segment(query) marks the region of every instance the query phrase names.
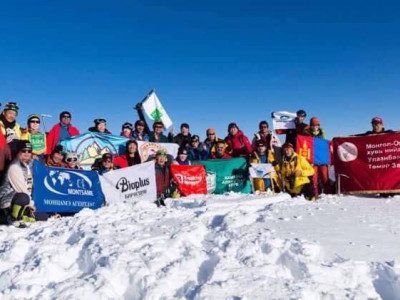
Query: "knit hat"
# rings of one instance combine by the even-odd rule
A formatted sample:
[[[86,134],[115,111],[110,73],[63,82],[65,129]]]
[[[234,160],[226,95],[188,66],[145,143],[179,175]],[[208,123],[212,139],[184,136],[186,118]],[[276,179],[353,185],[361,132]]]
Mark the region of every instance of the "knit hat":
[[[319,125],[318,126],[320,125],[320,121],[319,118],[315,117],[312,117],[310,120],[310,125],[313,126],[313,125],[315,126]]]
[[[167,156],[167,152],[163,149],[160,149],[156,151],[155,157],[162,156]]]
[[[306,111],[301,109],[297,111],[296,114],[298,117],[303,116],[301,117],[306,117],[307,115]]]
[[[256,145],[259,146],[266,146],[264,142],[260,139],[256,141]]]
[[[67,117],[71,118],[71,116],[70,112],[66,111],[62,111],[64,112],[61,112],[59,116],[60,120],[61,120],[63,116],[69,116]]]
[[[154,121],[153,128],[153,130],[156,126],[160,126],[161,125],[164,129],[164,124],[160,121],[156,121],[155,123]]]
[[[294,149],[293,144],[287,142],[282,145],[282,149],[289,148]]]
[[[63,154],[63,150],[64,150],[62,145],[56,145],[52,152],[52,154],[56,153]]]
[[[199,141],[200,139],[198,135],[195,135],[191,136],[191,141]]]
[[[18,144],[18,150],[20,151],[29,150],[27,151],[32,151],[32,147],[30,142],[26,140],[20,140]]]
[[[373,119],[372,117],[371,123],[373,124],[374,123],[378,123],[383,124],[383,119],[379,117],[374,117]]]
[[[28,124],[32,121],[30,120],[37,119],[40,123],[40,120],[39,115],[35,114],[30,114],[27,119],[27,124]]]
[[[113,159],[113,155],[111,153],[107,152],[108,153],[105,153],[102,155],[102,159],[103,161],[107,160],[111,160]]]
[[[18,113],[19,108],[17,103],[15,102],[9,102],[5,105],[4,110],[5,111],[10,110],[14,111]]]
[[[186,148],[182,147],[181,146],[178,150],[178,155],[182,154],[186,154],[187,156],[188,153]]]
[[[189,129],[189,127],[190,129],[189,124],[185,123],[182,123],[180,127],[182,130],[182,128],[186,128]]]
[[[232,123],[229,123],[228,127],[228,131],[233,128],[235,128],[239,129],[236,123],[234,122],[230,122]]]

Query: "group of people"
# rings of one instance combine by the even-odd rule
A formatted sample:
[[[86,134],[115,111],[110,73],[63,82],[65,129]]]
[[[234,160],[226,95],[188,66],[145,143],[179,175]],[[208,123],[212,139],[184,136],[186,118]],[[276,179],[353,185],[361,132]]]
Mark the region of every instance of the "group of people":
[[[136,106],[139,118],[135,123],[125,122],[122,126],[120,135],[128,138],[126,145],[126,153],[115,157],[110,153],[106,153],[92,165],[92,169],[97,171],[102,175],[116,169],[128,167],[142,163],[138,150],[138,141],[146,141],[160,143],[175,143],[179,145],[178,155],[172,159],[164,150],[159,150],[152,159],[155,160],[158,205],[164,205],[164,199],[168,197],[180,196],[170,174],[169,164],[190,165],[193,160],[226,159],[241,157],[248,159],[248,163],[271,163],[275,171],[266,178],[256,178],[253,183],[254,189],[261,192],[272,188],[275,192],[286,191],[293,196],[302,194],[311,201],[322,192],[327,194],[332,192],[332,186],[329,180],[327,165],[310,165],[305,158],[296,153],[296,138],[299,134],[325,139],[325,134],[317,117],[310,118],[310,124],[305,124],[306,112],[302,110],[297,111],[296,128],[287,132],[285,143],[282,145],[279,139],[270,129],[267,121],[260,121],[258,130],[251,140],[242,132],[237,124],[233,122],[228,125],[228,134],[224,139],[218,138],[215,129],[211,127],[206,130],[206,139],[201,143],[199,136],[191,133],[189,124],[183,122],[177,135],[172,130],[165,136],[164,125],[161,121],[153,122],[151,131],[143,114],[141,103]],[[0,223],[7,223],[17,220],[30,220],[34,217],[45,220],[48,216],[35,214],[35,208],[32,196],[32,159],[37,159],[47,166],[80,169],[78,155],[74,152],[65,152],[60,143],[66,139],[80,134],[79,129],[73,126],[71,113],[67,111],[60,112],[58,123],[47,133],[40,130],[41,119],[36,113],[28,116],[25,129],[17,121],[19,108],[17,103],[10,102],[5,105],[0,117]],[[94,119],[94,125],[88,131],[110,134],[105,118]],[[377,117],[372,120],[372,131],[364,134],[372,134],[390,132],[383,128],[383,120]]]

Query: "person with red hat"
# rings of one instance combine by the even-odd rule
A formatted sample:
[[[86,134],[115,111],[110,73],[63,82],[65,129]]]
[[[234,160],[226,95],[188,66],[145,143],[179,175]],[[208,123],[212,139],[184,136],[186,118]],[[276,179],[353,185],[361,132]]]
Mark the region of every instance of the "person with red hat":
[[[314,169],[303,156],[298,156],[294,149],[293,145],[290,143],[286,143],[282,146],[283,152],[283,157],[282,162],[279,166],[279,172],[285,188],[288,193],[293,197],[295,196],[304,195],[307,200],[315,200],[314,190],[312,185],[310,182],[309,177],[314,175]]]
[[[377,134],[392,133],[395,131],[391,130],[386,130],[383,125],[383,119],[380,117],[375,117],[371,119],[372,130],[370,131],[365,132],[367,133],[356,135],[359,136],[365,136]]]
[[[318,196],[322,190],[326,194],[331,194],[331,185],[329,179],[329,174],[328,165],[314,165],[314,174],[312,179],[313,183],[315,196]],[[310,128],[303,131],[303,135],[312,137],[317,138],[325,139],[325,131],[320,126],[320,120],[316,117],[312,117],[310,120]],[[321,189],[319,183],[321,181],[322,187]]]
[[[253,153],[253,149],[249,140],[243,133],[235,122],[231,122],[228,126],[228,135],[225,139],[226,144],[228,145],[227,152],[233,157],[248,157]]]

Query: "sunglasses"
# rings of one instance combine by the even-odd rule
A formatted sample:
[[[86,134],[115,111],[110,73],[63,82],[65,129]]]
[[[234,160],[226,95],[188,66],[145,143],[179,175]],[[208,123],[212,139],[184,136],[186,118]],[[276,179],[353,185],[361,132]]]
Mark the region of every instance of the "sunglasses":
[[[113,161],[109,159],[102,161],[106,163],[111,163]]]
[[[153,128],[161,128],[162,129],[164,127],[160,126],[156,126]]]
[[[222,147],[216,147],[216,149],[217,149],[221,150],[226,148]]]
[[[39,124],[40,124],[40,121],[36,120],[31,120],[30,123]]]
[[[60,118],[66,118],[70,119],[72,117],[69,115],[64,115]]]
[[[209,133],[206,135],[211,136],[215,135],[215,133]]]
[[[261,144],[259,145],[257,146],[259,147],[264,147],[266,146]]]
[[[21,150],[22,153],[32,153],[32,150]]]
[[[79,160],[76,158],[68,158],[67,157],[66,162],[70,163],[72,162],[76,162]]]
[[[199,140],[193,140],[190,142],[194,143],[195,142],[199,142]]]

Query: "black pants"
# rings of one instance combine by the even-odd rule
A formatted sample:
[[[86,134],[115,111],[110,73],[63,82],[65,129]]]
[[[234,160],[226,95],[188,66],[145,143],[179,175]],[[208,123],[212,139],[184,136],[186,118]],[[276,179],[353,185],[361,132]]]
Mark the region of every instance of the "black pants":
[[[9,224],[10,222],[11,213],[13,205],[18,205],[22,207],[26,206],[30,204],[30,198],[27,194],[23,193],[16,193],[13,198],[11,202],[11,204],[9,208],[3,209],[0,210],[0,224]],[[46,213],[35,213],[35,219],[38,221],[46,221],[49,217],[50,216]]]
[[[314,197],[315,196],[314,191],[314,189],[312,183],[306,183],[308,184],[304,184],[299,194],[289,194],[293,197],[299,196],[300,195],[304,195],[305,198],[310,199]]]

